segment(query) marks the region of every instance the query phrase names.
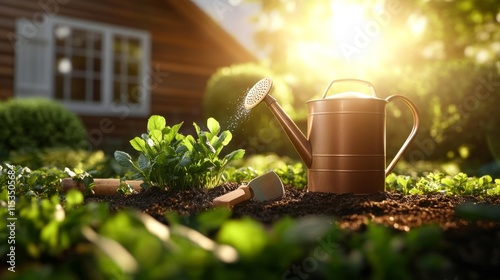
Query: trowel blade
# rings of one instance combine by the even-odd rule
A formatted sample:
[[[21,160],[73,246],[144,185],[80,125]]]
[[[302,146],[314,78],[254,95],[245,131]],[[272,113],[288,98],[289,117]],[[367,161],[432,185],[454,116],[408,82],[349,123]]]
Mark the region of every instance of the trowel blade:
[[[271,171],[260,176],[255,178],[248,183],[253,195],[253,199],[257,201],[262,201],[274,199],[280,197],[284,195],[284,188],[282,182],[279,177],[275,172]]]

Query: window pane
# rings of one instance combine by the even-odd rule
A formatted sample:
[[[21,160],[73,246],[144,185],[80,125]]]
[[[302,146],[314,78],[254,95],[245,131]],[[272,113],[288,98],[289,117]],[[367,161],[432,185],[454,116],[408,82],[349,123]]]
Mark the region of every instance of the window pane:
[[[101,100],[101,81],[99,80],[94,80],[93,83],[93,101],[96,102],[100,102]]]
[[[63,100],[64,96],[64,76],[60,75],[56,75],[55,84],[55,98],[59,100]]]
[[[117,36],[114,36],[113,39],[113,52],[116,54],[121,54],[124,50],[124,46],[122,46],[122,41],[121,37]]]
[[[134,104],[139,102],[141,92],[140,88],[137,84],[131,83],[129,83],[127,93],[128,93],[127,100],[130,103],[134,103]]]
[[[136,39],[130,39],[128,42],[128,55],[130,59],[128,60],[132,60],[137,61],[142,57],[142,53],[140,43],[140,41]]]
[[[93,65],[93,69],[96,74],[100,74],[101,70],[101,68],[102,60],[99,58],[94,58]]]
[[[113,73],[116,75],[114,76],[119,76],[121,73],[121,62],[119,59],[118,61],[116,57],[115,58],[113,65]]]
[[[84,49],[86,48],[87,40],[87,32],[83,30],[75,29],[73,29],[72,34],[72,46],[75,48],[80,49]]]
[[[75,70],[86,70],[86,57],[84,56],[73,56],[71,59],[72,65],[72,69]]]
[[[68,38],[71,34],[71,30],[70,27],[63,25],[59,25],[54,27],[54,33],[56,41],[56,46],[61,47],[65,46],[66,42]]]
[[[71,78],[71,100],[85,101],[85,96],[86,82],[84,78]]]
[[[97,33],[93,33],[94,45],[94,50],[97,51],[101,51],[102,49],[102,38],[101,34]]]
[[[135,77],[139,75],[139,67],[137,63],[133,62],[129,62],[128,65],[128,76],[132,76]]]
[[[67,74],[71,72],[72,70],[72,64],[71,60],[63,55],[58,54],[56,57],[56,61],[57,73],[62,74]]]

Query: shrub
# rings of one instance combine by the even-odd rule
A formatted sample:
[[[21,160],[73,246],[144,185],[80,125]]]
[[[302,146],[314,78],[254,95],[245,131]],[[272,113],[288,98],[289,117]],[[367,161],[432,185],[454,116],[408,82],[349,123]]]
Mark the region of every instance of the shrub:
[[[85,128],[77,116],[58,103],[47,99],[37,98],[32,98],[28,99],[12,99],[6,102],[0,103],[0,122],[2,125],[0,132],[0,151],[8,151],[31,150],[54,147],[60,147],[83,148],[86,142],[86,137]]]
[[[273,74],[268,68],[254,64],[241,64],[228,67],[220,68],[210,79],[207,86],[204,99],[204,112],[206,118],[212,117],[220,121],[222,127],[226,127],[232,131],[234,136],[230,149],[243,148],[250,154],[273,152],[288,155],[295,155],[293,148],[286,137],[278,122],[264,104],[260,104],[249,112],[244,110],[242,105],[246,91],[262,78],[269,77],[273,79],[273,85],[271,93],[288,114],[293,118],[297,115],[293,108],[293,96],[291,90],[283,80]]]

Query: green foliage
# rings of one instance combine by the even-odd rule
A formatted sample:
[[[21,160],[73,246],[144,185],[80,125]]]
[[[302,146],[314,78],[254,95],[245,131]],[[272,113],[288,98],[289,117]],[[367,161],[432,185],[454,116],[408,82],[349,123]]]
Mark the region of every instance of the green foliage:
[[[18,166],[7,164],[0,165],[0,191],[6,190],[9,185],[15,186],[15,193],[16,197],[24,197],[30,200],[33,198],[47,198],[59,194],[61,185],[61,180],[64,178],[71,177],[75,180],[79,180],[83,182],[88,191],[90,192],[93,184],[93,177],[88,173],[78,169],[72,170],[65,168],[64,171],[55,167],[49,168],[44,167],[34,170],[32,170],[27,167]]]
[[[43,167],[48,168],[55,168],[62,169],[66,168],[73,169],[86,170],[95,177],[107,178],[108,177],[116,177],[120,171],[115,162],[101,151],[90,151],[82,149],[75,149],[64,147],[58,147],[56,148],[47,148],[38,150],[24,151],[13,151],[6,161],[14,165],[18,165],[28,167],[31,169],[38,169]]]
[[[134,210],[125,210],[112,214],[104,203],[82,204],[83,198],[80,192],[72,191],[67,194],[65,204],[56,196],[28,201],[22,197],[18,202],[16,216],[16,274],[5,274],[4,279],[29,279],[35,275],[40,279],[241,279],[288,279],[306,275],[313,279],[366,279],[368,270],[373,279],[406,279],[412,276],[445,275],[449,268],[449,261],[442,256],[441,231],[438,227],[425,227],[412,229],[409,233],[402,235],[379,225],[369,224],[365,233],[353,234],[343,230],[327,219],[318,217],[286,218],[266,227],[250,218],[231,220],[228,209],[215,209],[190,218],[190,226],[185,226],[175,214],[167,213],[169,226],[162,224],[148,215]],[[5,256],[10,250],[9,245],[5,242],[0,245],[0,253]],[[10,229],[2,226],[0,233],[1,240],[6,240]],[[7,208],[1,207],[0,216],[8,215]],[[3,202],[6,197],[3,191],[0,198]]]
[[[234,135],[233,144],[230,144],[230,149],[244,148],[250,154],[259,154],[269,152],[290,155],[295,155],[294,150],[288,140],[283,139],[284,133],[273,115],[263,103],[249,111],[243,109],[243,102],[246,92],[257,82],[265,77],[271,77],[273,81],[273,86],[270,94],[277,99],[279,103],[290,116],[295,119],[301,114],[294,109],[294,98],[289,87],[280,77],[275,75],[266,67],[254,64],[240,64],[218,69],[211,77],[207,85],[204,97],[204,113],[207,118],[212,117],[220,121],[221,125],[230,128]],[[298,107],[304,110],[306,107]],[[303,112],[301,117],[305,118]]]
[[[178,188],[201,187],[212,188],[224,180],[223,173],[228,163],[243,157],[245,151],[241,149],[233,151],[221,158],[218,158],[222,150],[231,141],[232,135],[230,131],[222,131],[218,122],[213,117],[207,120],[208,131],[202,131],[197,124],[193,123],[196,133],[196,139],[191,135],[184,136],[178,132],[183,123],[177,124],[171,127],[166,125],[166,121],[162,116],[154,115],[149,118],[147,128],[148,132],[131,140],[132,147],[140,153],[136,164],[132,159],[130,155],[121,151],[115,151],[115,158],[121,166],[133,169],[135,178],[144,180],[148,184],[160,187]]]
[[[84,127],[79,118],[60,104],[52,100],[37,98],[32,99],[12,99],[8,101],[0,103],[0,122],[2,125],[0,132],[0,151],[8,151],[33,150],[45,148],[58,147],[85,148],[86,142],[86,132]],[[0,157],[5,157],[8,155],[0,155]]]
[[[10,205],[8,185],[15,185],[15,208],[0,207],[0,218],[15,217],[15,237],[16,273],[1,272],[2,279],[144,279],[289,279],[297,278],[320,279],[444,279],[458,269],[454,260],[446,258],[446,246],[441,242],[443,232],[437,225],[413,228],[408,232],[398,232],[380,225],[369,223],[365,231],[354,232],[343,230],[329,218],[310,216],[296,219],[285,217],[271,225],[264,225],[248,217],[233,220],[229,209],[217,208],[189,217],[182,217],[173,213],[165,213],[168,226],[159,222],[150,216],[135,210],[122,210],[112,214],[105,203],[84,203],[83,195],[77,191],[70,191],[64,195],[59,195],[57,186],[61,178],[68,176],[91,183],[88,174],[44,169],[32,171],[18,166],[3,165],[0,171],[0,205]],[[401,191],[404,186],[409,194],[415,189],[428,189],[430,193],[444,189],[465,194],[488,194],[490,190],[500,191],[500,180],[489,177],[471,178],[462,173],[455,176],[435,174],[413,179],[407,176],[389,175],[387,180],[392,190]],[[459,217],[473,221],[489,220],[498,222],[500,215],[498,206],[464,204],[455,210]],[[13,245],[3,241],[0,245],[0,254],[6,256]],[[8,240],[11,229],[6,226],[0,228],[0,240]]]
[[[499,73],[494,67],[486,65],[478,65],[464,60],[431,62],[417,67],[407,67],[403,69],[396,69],[392,72],[388,71],[373,81],[377,86],[378,90],[386,95],[400,93],[410,98],[416,105],[420,113],[421,126],[414,143],[405,154],[405,158],[413,162],[420,160],[437,161],[444,161],[455,160],[462,164],[462,169],[468,164],[475,163],[486,164],[500,158],[499,148],[496,144],[500,138],[497,127],[500,114],[495,105],[500,101],[500,95],[498,89]],[[401,144],[407,136],[412,123],[411,116],[407,109],[396,104],[390,104],[387,111],[387,145],[388,155],[395,155]]]
[[[272,170],[277,174],[285,185],[289,185],[300,188],[303,188],[307,186],[307,170],[303,163],[295,161],[287,157],[281,157],[275,154],[268,154],[262,155],[258,154],[256,155],[252,155],[244,159],[233,162],[230,167],[226,171],[226,178],[230,181],[241,183],[248,182],[254,178]]]
[[[386,177],[386,191],[392,191],[401,192],[404,194],[430,194],[441,193],[449,195],[472,195],[477,196],[500,195],[500,179],[493,180],[491,176],[487,175],[478,178],[476,177],[469,177],[464,173],[459,173],[453,176],[445,175],[442,173],[430,173],[423,177],[415,177],[399,175],[392,173]]]
[[[465,203],[456,207],[455,213],[459,217],[471,221],[491,221],[500,222],[500,206],[498,205],[483,204],[469,203]]]

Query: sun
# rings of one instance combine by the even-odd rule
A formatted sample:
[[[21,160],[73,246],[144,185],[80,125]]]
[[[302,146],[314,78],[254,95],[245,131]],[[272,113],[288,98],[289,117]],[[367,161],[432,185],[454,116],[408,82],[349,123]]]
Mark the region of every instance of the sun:
[[[409,18],[405,25],[401,25],[397,19],[401,17],[404,7],[400,2],[392,2],[384,0],[358,1],[332,0],[325,6],[315,5],[314,11],[321,10],[326,17],[304,18],[300,23],[301,28],[307,29],[307,36],[301,37],[287,45],[287,50],[293,59],[305,66],[303,72],[308,73],[312,69],[315,75],[320,74],[335,75],[337,74],[329,70],[333,67],[347,69],[351,69],[353,74],[380,69],[385,64],[398,61],[394,54],[402,47],[411,47],[411,43],[418,39],[426,30],[426,18],[422,15],[416,14]]]
[[[326,26],[328,30],[325,35],[329,37],[331,41],[332,40],[337,42],[349,40],[352,36],[352,32],[355,27],[361,27],[367,20],[365,16],[365,7],[359,4],[350,3],[346,1],[332,1],[330,7],[332,14],[331,18],[328,21]]]

